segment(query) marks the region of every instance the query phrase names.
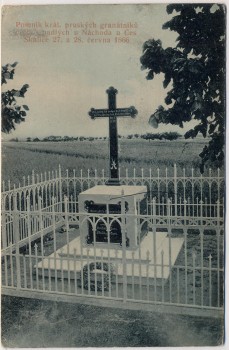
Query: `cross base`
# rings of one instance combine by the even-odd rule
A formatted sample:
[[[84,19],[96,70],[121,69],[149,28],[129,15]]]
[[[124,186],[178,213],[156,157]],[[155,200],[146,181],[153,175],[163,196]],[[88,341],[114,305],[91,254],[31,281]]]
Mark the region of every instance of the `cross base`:
[[[105,184],[109,186],[120,186],[120,180],[116,178],[110,178]]]

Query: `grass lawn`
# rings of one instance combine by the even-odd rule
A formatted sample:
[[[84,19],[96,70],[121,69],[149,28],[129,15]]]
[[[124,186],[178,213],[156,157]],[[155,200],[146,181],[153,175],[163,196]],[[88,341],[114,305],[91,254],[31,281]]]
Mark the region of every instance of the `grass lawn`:
[[[214,346],[222,344],[223,340],[222,328],[222,320],[218,319],[199,318],[187,316],[162,314],[97,307],[85,305],[73,304],[18,298],[3,296],[2,301],[2,345],[6,347],[115,347],[189,346]]]

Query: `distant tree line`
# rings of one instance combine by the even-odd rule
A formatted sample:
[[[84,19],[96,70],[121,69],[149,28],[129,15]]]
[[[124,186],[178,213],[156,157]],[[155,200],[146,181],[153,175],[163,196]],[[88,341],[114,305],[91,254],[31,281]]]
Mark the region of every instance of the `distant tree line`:
[[[141,134],[131,134],[127,136],[128,139],[139,138],[147,140],[170,140],[170,141],[178,139],[178,138],[183,136],[176,132],[165,132],[163,133],[148,133],[140,135]]]
[[[136,134],[132,134],[125,136],[118,135],[118,138],[129,139],[142,139],[150,141],[153,140],[171,140],[169,141],[175,140],[183,136],[176,132],[165,132],[163,133],[156,133]],[[44,138],[40,138],[36,137],[35,138],[27,137],[26,141],[29,142],[57,142],[78,141],[89,141],[102,140],[106,140],[109,138],[107,137],[90,137],[92,136],[87,137],[83,136],[75,137],[63,136],[65,137],[52,135]],[[19,142],[18,138],[13,138],[9,140],[13,142]]]
[[[44,138],[40,138],[36,137],[35,138],[27,137],[26,141],[29,142],[60,142],[77,141],[84,141],[105,140],[108,138],[106,137],[89,137],[81,136],[77,137],[63,136],[65,137],[60,136],[56,136],[52,135],[53,136],[48,136]],[[17,140],[13,138],[9,141],[18,141],[18,138]]]
[[[176,132],[165,132],[163,133],[147,133],[143,135],[141,135],[141,138],[151,141],[149,140],[168,140],[170,141],[175,140],[183,136]]]

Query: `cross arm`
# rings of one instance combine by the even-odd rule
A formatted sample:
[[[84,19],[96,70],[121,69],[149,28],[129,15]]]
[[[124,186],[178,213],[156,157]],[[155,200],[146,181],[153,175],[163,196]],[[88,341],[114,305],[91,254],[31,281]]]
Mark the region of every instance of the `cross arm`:
[[[91,108],[91,109],[88,114],[91,118],[92,119],[108,117],[129,117],[129,116],[133,118],[136,117],[136,116],[138,112],[134,106],[130,106],[129,108],[125,108],[107,109],[97,109]]]

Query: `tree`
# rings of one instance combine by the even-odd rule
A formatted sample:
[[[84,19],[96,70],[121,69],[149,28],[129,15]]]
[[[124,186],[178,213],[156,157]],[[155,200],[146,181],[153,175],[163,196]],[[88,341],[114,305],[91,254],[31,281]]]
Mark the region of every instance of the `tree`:
[[[152,141],[152,135],[154,134],[150,133],[145,133],[147,134],[143,134],[142,137],[144,139],[149,141],[149,143],[151,139]]]
[[[180,137],[182,136],[179,133],[175,132],[166,132],[161,134],[161,139],[163,139],[171,141],[176,140]]]
[[[2,92],[1,97],[2,98],[1,103],[2,126],[1,130],[5,133],[9,133],[13,129],[15,129],[15,125],[25,121],[26,111],[30,110],[26,104],[21,106],[17,104],[16,97],[21,97],[23,98],[29,86],[28,84],[24,84],[19,91],[14,89]],[[15,63],[2,66],[2,76],[1,85],[7,84],[7,80],[14,78],[15,70],[17,63],[16,61]]]
[[[184,123],[194,120],[198,123],[185,133],[185,138],[194,138],[199,134],[211,138],[200,154],[201,160],[201,173],[204,169],[204,166],[210,163],[216,166],[222,166],[224,159],[225,102],[225,68],[226,64],[225,45],[225,6],[218,4],[169,4],[166,13],[171,14],[176,10],[176,15],[163,25],[163,29],[169,29],[178,33],[176,47],[163,48],[160,40],[150,39],[143,44],[143,54],[140,59],[143,69],[148,69],[146,79],[152,80],[155,74],[164,73],[163,87],[168,88],[165,103],[168,107],[159,106],[149,119],[151,125],[157,127],[159,123],[172,124],[182,127]]]
[[[19,142],[18,138],[13,138],[8,141],[12,142]]]

